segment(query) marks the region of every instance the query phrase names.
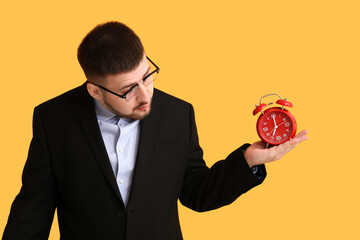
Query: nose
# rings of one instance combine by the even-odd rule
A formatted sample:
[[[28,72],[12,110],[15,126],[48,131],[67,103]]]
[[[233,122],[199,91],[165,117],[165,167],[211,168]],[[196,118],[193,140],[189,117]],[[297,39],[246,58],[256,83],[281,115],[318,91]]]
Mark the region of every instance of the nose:
[[[149,102],[151,97],[152,88],[149,87],[151,86],[144,86],[141,81],[141,83],[139,83],[137,96],[137,100],[140,102]]]

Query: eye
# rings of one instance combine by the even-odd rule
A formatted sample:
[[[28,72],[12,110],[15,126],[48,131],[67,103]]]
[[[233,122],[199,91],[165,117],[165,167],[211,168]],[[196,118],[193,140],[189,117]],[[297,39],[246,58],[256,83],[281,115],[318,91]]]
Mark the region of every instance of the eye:
[[[145,82],[150,78],[152,77],[151,74],[149,74],[145,76],[143,80],[143,82]]]
[[[155,72],[152,72],[146,76],[145,77],[143,80],[143,83],[146,85],[148,85],[152,83],[156,78],[158,74],[158,71],[153,71]]]
[[[128,93],[133,92],[133,91],[137,86],[138,88],[138,84],[136,84],[132,85],[133,86],[126,88],[125,91],[124,89],[122,94],[124,94]]]
[[[120,95],[122,95],[129,91],[132,87],[128,87],[124,89],[123,88],[120,92]]]

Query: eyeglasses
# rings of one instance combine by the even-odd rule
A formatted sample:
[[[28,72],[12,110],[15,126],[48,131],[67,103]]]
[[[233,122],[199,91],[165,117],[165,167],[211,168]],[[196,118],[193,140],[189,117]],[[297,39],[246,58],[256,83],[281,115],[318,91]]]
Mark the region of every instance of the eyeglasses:
[[[155,68],[155,69],[148,74],[139,82],[129,87],[130,88],[123,93],[124,94],[119,94],[112,91],[102,86],[92,82],[91,83],[104,90],[123,99],[124,99],[129,102],[130,101],[137,95],[139,89],[139,85],[141,84],[146,87],[152,84],[157,77],[158,74],[160,70],[159,68],[150,58],[146,57],[149,61]],[[88,80],[87,83],[89,83]]]

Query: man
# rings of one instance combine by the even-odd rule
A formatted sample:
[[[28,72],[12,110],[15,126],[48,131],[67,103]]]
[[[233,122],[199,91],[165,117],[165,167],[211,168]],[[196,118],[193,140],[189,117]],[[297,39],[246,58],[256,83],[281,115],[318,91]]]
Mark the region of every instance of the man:
[[[307,138],[306,131],[300,133],[294,139],[276,147],[265,149],[261,141],[252,145],[246,144],[233,152],[224,160],[218,162],[209,169],[205,164],[202,150],[199,145],[193,109],[190,104],[153,88],[153,83],[159,71],[158,66],[147,57],[140,40],[134,32],[122,23],[110,22],[98,26],[85,37],[78,49],[78,59],[87,79],[85,84],[38,106],[34,109],[33,135],[28,158],[23,171],[23,185],[20,192],[13,202],[7,225],[2,239],[47,239],[51,226],[55,209],[57,209],[61,239],[139,240],[144,239],[165,240],[182,239],[178,216],[177,201],[196,211],[207,211],[229,204],[242,194],[262,182],[266,175],[264,163],[279,159],[299,143]]]

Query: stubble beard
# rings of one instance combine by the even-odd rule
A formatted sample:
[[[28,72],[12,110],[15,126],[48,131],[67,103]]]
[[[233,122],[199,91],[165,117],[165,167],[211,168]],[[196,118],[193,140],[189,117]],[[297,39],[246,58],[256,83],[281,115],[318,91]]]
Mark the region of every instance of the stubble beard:
[[[150,114],[151,110],[151,103],[150,101],[148,109],[146,111],[142,111],[135,109],[133,113],[130,116],[126,117],[134,120],[142,120]],[[141,107],[141,105],[137,106],[140,107]],[[144,105],[143,103],[142,105]]]
[[[136,107],[134,108],[132,113],[130,114],[125,114],[120,112],[115,109],[109,104],[108,105],[105,101],[104,103],[111,112],[112,112],[121,118],[126,118],[134,120],[142,120],[150,114],[152,105],[152,97],[149,102],[150,103],[144,103],[146,102],[141,103]],[[136,108],[140,108],[142,106],[147,105],[145,104],[149,104],[149,108],[144,111],[139,110]]]

